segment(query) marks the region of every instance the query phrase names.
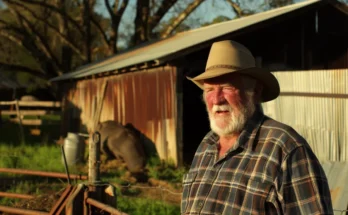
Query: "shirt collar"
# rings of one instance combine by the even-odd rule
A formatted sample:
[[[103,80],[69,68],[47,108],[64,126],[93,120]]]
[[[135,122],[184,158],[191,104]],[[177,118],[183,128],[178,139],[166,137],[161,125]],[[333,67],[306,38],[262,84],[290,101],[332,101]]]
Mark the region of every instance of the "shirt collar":
[[[247,122],[244,129],[242,131],[237,141],[237,144],[241,147],[245,149],[252,147],[254,140],[261,126],[265,116],[264,115],[261,111],[257,110],[256,110],[253,115]]]

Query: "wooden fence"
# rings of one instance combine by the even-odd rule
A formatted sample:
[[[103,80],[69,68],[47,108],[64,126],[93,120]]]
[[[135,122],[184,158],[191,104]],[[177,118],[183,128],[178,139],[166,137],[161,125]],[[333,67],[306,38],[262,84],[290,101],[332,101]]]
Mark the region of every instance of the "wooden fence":
[[[61,114],[61,104],[60,102],[52,101],[19,101],[17,100],[13,101],[0,101],[0,106],[8,106],[11,108],[2,110],[0,108],[1,116],[15,116],[17,117],[13,118],[8,119],[13,122],[19,123],[21,125],[42,125],[42,119],[39,118],[44,115],[51,114],[57,115]],[[26,116],[33,116],[37,118],[35,119],[27,119],[23,118]],[[30,108],[32,109],[27,109]]]
[[[21,137],[23,142],[25,142],[24,136],[24,131],[23,126],[38,126],[43,125],[43,119],[40,117],[47,115],[61,115],[61,102],[53,101],[23,101],[15,100],[13,101],[0,101],[0,121],[5,116],[9,116],[7,121],[13,122],[19,124]],[[33,127],[30,131],[32,135],[40,135],[41,131],[40,129]],[[49,118],[45,119],[45,123],[50,123]],[[5,106],[6,108],[2,108]]]

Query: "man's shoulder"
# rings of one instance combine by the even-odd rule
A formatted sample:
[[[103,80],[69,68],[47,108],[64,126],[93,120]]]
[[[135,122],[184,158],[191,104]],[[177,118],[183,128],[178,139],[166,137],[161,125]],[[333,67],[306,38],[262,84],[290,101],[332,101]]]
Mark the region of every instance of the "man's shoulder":
[[[278,121],[267,116],[265,116],[264,120],[261,126],[260,127],[260,134],[259,138],[266,142],[271,142],[278,145],[280,147],[289,152],[298,147],[305,146],[307,147],[308,145],[307,141],[292,127],[284,123]]]

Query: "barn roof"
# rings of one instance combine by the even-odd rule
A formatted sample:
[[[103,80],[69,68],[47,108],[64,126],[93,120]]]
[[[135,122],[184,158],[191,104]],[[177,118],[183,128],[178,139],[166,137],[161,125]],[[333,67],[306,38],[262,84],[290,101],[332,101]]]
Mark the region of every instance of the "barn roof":
[[[191,51],[206,47],[208,44],[205,43],[214,39],[228,34],[233,32],[240,31],[250,26],[259,24],[265,21],[285,15],[301,9],[320,4],[325,4],[330,3],[332,4],[344,12],[348,14],[347,8],[342,9],[342,5],[335,1],[308,0],[306,1],[279,8],[228,21],[203,27],[196,29],[183,32],[167,38],[134,48],[107,58],[101,61],[88,64],[77,69],[76,71],[64,74],[54,78],[50,81],[57,81],[69,79],[77,79],[98,74],[105,72],[118,70],[120,69],[143,64],[148,62],[160,64],[165,62],[181,53],[188,53]]]

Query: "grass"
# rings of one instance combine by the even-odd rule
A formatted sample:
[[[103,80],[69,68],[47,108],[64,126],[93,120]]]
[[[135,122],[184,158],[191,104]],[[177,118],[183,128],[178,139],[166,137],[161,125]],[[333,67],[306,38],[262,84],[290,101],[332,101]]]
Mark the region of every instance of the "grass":
[[[12,168],[54,172],[65,172],[65,168],[62,161],[61,154],[61,147],[54,142],[59,138],[60,125],[57,123],[38,127],[41,131],[41,136],[31,136],[29,127],[24,127],[25,137],[25,143],[21,142],[19,132],[19,128],[18,124],[6,123],[0,126],[1,131],[0,140],[0,168]],[[180,213],[180,206],[176,204],[171,204],[167,202],[143,197],[145,195],[139,195],[140,191],[129,189],[127,195],[123,193],[117,196],[117,208],[126,213],[134,215],[141,214],[172,215]],[[0,184],[1,192],[10,192],[36,195],[57,191],[66,186],[66,179],[60,180],[45,177],[0,173],[0,179],[14,179],[12,184]],[[148,162],[147,167],[149,177],[175,184],[181,183],[182,175],[188,170],[184,168],[177,169],[173,162],[162,162],[156,157],[152,157]],[[121,167],[117,169],[111,169],[101,175],[102,180],[114,184],[124,185],[129,183],[123,179],[127,171]],[[87,174],[87,168],[79,166],[70,166],[69,169],[70,174]],[[20,200],[5,198],[0,198],[0,205],[12,205]],[[60,120],[48,116],[48,120]]]
[[[0,152],[2,155],[0,161],[0,166],[4,168],[15,168],[35,170],[57,172],[64,172],[65,170],[63,163],[61,159],[61,150],[59,146],[55,145],[19,145],[19,146],[4,144],[0,144]]]
[[[41,126],[23,126],[25,141],[26,145],[42,145],[53,144],[55,139],[56,141],[59,137],[60,127],[59,121],[52,120],[57,116],[51,115],[53,116],[45,116],[50,119],[51,124],[45,124]],[[7,122],[5,118],[3,118],[4,123],[0,125],[1,132],[0,139],[0,145],[19,145],[23,144],[21,140],[20,126],[18,124],[12,123]],[[41,129],[41,135],[37,136],[34,136],[30,134],[31,129]]]
[[[166,204],[161,201],[151,200],[149,199],[139,198],[123,197],[117,199],[117,208],[121,211],[129,214],[136,215],[154,215],[152,214],[161,215],[175,215],[180,214],[180,206],[176,205]]]

